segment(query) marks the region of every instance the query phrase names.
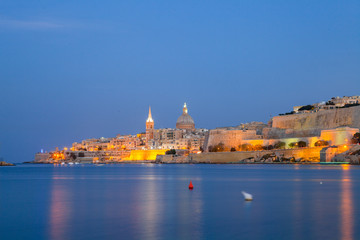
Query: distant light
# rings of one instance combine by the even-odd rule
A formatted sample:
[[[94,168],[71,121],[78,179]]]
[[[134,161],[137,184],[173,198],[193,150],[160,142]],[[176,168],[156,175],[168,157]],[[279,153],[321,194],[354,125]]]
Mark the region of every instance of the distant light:
[[[41,149],[41,153],[44,153],[44,151],[45,150]]]

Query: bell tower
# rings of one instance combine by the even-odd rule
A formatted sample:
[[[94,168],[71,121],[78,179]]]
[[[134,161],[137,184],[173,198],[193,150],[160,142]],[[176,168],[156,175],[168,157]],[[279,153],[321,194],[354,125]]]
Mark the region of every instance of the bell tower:
[[[154,120],[152,118],[151,111],[151,107],[149,107],[149,112],[148,117],[146,121],[146,140],[148,146],[148,142],[154,138]]]

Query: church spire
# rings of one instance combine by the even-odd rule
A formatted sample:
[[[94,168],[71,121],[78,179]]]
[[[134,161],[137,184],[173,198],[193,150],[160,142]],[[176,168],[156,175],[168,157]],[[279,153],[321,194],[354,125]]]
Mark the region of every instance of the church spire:
[[[184,105],[183,110],[183,114],[187,114],[188,112],[187,106],[185,102]]]
[[[149,105],[149,109],[148,120],[147,118],[146,122],[153,122],[152,116],[151,113],[151,108]]]

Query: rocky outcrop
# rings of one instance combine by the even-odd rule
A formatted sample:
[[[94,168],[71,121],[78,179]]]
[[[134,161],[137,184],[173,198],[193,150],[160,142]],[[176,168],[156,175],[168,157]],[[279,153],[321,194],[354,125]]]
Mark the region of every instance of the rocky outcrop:
[[[16,166],[14,164],[5,162],[6,161],[0,161],[0,166]]]
[[[335,162],[348,162],[351,164],[357,165],[360,164],[360,145],[355,145],[357,146],[354,146],[347,151],[337,155],[333,157],[332,161]]]

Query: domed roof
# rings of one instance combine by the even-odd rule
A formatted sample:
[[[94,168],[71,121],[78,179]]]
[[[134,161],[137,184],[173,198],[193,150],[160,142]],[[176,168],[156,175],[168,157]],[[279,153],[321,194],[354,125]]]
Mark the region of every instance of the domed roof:
[[[178,118],[176,124],[176,128],[181,129],[195,129],[195,125],[194,121],[190,115],[188,113],[187,107],[185,102],[183,110],[183,114]]]

